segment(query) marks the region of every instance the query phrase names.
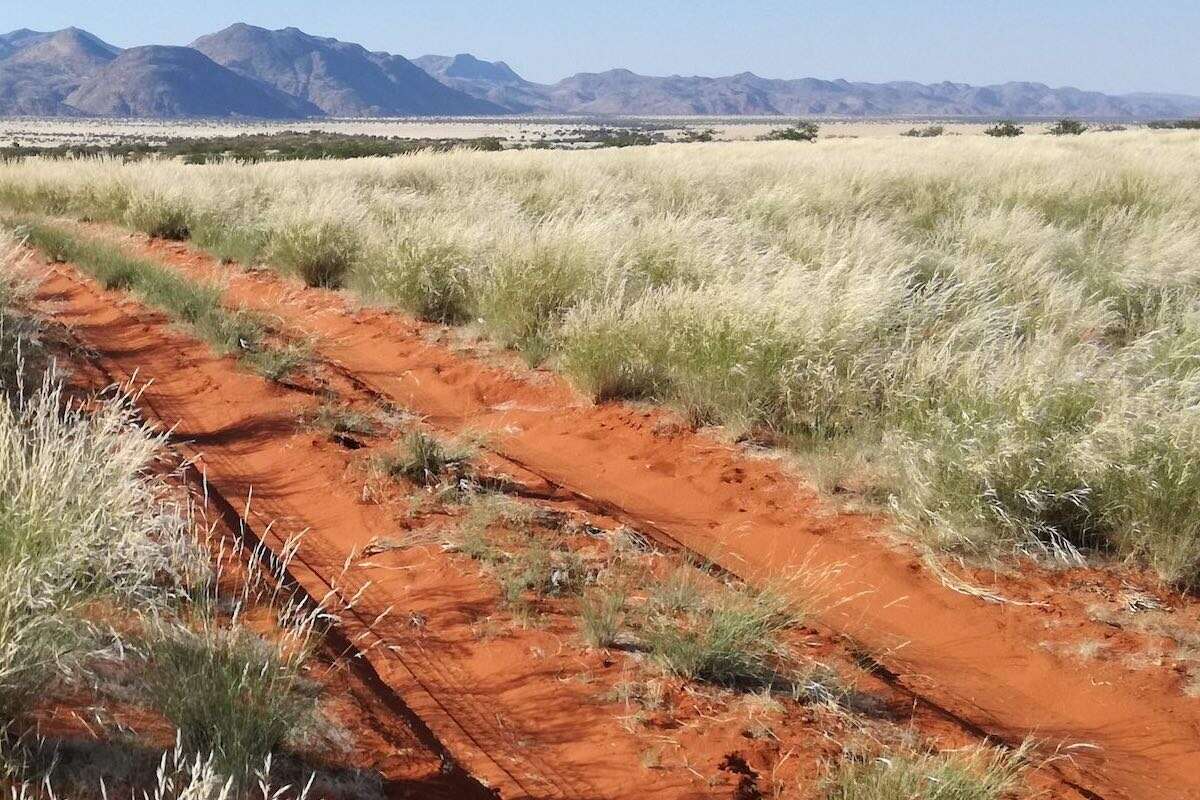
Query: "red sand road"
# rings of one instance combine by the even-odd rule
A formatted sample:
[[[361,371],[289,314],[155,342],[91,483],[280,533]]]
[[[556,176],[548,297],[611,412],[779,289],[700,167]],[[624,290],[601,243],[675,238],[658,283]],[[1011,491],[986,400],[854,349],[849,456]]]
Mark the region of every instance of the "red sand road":
[[[496,452],[556,484],[593,500],[755,582],[841,564],[835,592],[844,601],[824,615],[824,623],[837,633],[854,637],[906,686],[969,726],[1014,743],[1031,734],[1071,755],[1056,766],[1086,792],[1105,798],[1200,798],[1200,701],[1180,693],[1177,676],[1128,669],[1116,663],[1072,661],[1038,646],[1054,637],[1047,609],[992,605],[947,589],[910,553],[892,548],[879,536],[880,520],[830,512],[776,463],[752,457],[697,433],[673,429],[657,414],[619,404],[593,406],[558,378],[496,367],[430,340],[430,327],[379,310],[352,311],[338,294],[308,289],[272,276],[237,273],[184,246],[136,237],[127,242],[140,252],[198,276],[220,276],[226,283],[226,302],[270,313],[290,332],[312,335],[317,353],[384,396],[448,429],[493,433]]]
[[[468,772],[508,798],[682,798],[702,796],[697,775],[640,769],[641,742],[623,730],[615,714],[598,707],[592,686],[563,678],[581,670],[577,653],[562,647],[563,630],[518,630],[503,638],[481,640],[470,625],[494,606],[494,590],[424,548],[397,549],[345,570],[348,558],[377,536],[398,529],[387,507],[364,501],[344,451],[296,425],[299,412],[317,401],[241,371],[232,359],[214,357],[205,346],[176,332],[164,320],[115,292],[105,292],[66,266],[58,266],[38,289],[38,300],[85,345],[110,379],[124,382],[136,371],[140,405],[152,419],[172,428],[177,449],[196,458],[214,505],[248,521],[250,530],[279,552],[283,535],[307,531],[289,571],[311,596],[360,597],[351,610],[334,600],[344,638],[353,643],[385,685],[407,704],[408,723],[425,732],[427,747],[459,757]],[[458,773],[457,798],[489,796],[469,776]],[[436,788],[445,796],[445,779]]]

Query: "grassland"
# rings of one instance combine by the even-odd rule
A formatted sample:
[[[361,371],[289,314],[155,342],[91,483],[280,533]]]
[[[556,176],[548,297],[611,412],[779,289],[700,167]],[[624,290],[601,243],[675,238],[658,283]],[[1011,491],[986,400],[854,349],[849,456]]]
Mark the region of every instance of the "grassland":
[[[394,159],[259,165],[30,161],[0,167],[0,199],[11,209],[117,222],[154,233],[168,223],[208,249],[295,273],[314,285],[336,286],[439,322],[472,324],[533,362],[557,367],[598,399],[635,398],[673,404],[698,424],[720,423],[739,435],[789,446],[829,485],[861,485],[888,502],[903,529],[938,547],[978,556],[1016,552],[1072,562],[1093,551],[1144,563],[1181,588],[1200,585],[1200,478],[1192,466],[1200,449],[1200,315],[1196,250],[1200,240],[1195,133],[1144,131],[998,141],[977,137],[704,144],[586,153],[421,153]]]
[[[319,612],[289,600],[273,588],[279,576],[265,574],[253,559],[232,593],[189,507],[152,469],[166,438],[139,422],[132,400],[114,391],[81,402],[67,391],[37,322],[26,309],[34,285],[19,243],[7,233],[0,240],[0,544],[0,786],[13,797],[108,796],[92,775],[131,775],[138,790],[148,787],[155,797],[233,797],[252,783],[271,784],[270,756],[314,720],[315,700],[301,677],[314,641]],[[178,734],[176,750],[142,765],[134,755],[86,766],[60,764],[62,741],[40,728],[39,718],[57,703],[80,707],[80,693],[96,701],[93,724],[103,731],[108,724],[103,709],[132,706],[170,722]],[[239,616],[253,606],[277,611],[277,624],[268,636],[250,629]],[[234,546],[224,552],[237,565],[244,554]]]

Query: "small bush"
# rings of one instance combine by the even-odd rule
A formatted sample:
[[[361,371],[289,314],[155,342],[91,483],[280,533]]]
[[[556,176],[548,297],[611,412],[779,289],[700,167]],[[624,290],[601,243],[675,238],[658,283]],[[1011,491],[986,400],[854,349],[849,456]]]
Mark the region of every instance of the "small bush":
[[[268,258],[271,263],[298,276],[309,286],[324,288],[340,288],[361,257],[362,248],[358,235],[351,228],[329,221],[300,221],[291,223],[271,231],[268,241]]]
[[[1010,121],[1004,121],[995,124],[985,129],[984,134],[996,138],[1013,138],[1018,137],[1024,134],[1024,128]]]
[[[185,751],[196,754],[213,753],[221,772],[238,780],[245,777],[249,768],[255,766],[303,727],[313,713],[314,703],[302,678],[303,649],[293,650],[270,643],[238,625],[227,629],[206,623],[198,632],[180,625],[169,627],[150,643],[145,677],[147,694],[154,707],[178,728]]]
[[[794,141],[813,142],[817,140],[819,132],[819,125],[814,122],[802,120],[787,128],[775,129],[759,137],[759,141]]]
[[[1080,121],[1071,119],[1061,119],[1046,131],[1050,135],[1058,136],[1069,135],[1077,136],[1082,134],[1088,130],[1088,126]]]

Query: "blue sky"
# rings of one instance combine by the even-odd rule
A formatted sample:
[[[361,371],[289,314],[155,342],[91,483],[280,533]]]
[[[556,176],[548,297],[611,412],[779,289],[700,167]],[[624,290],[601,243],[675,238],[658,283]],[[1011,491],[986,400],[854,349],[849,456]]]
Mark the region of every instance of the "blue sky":
[[[443,0],[439,2],[344,0],[188,0],[44,0],[34,2],[0,1],[0,29],[83,27],[118,45],[181,44],[240,20],[272,28],[290,26],[413,57],[427,53],[471,52],[488,59],[503,59],[531,80],[552,81],[578,71],[596,71],[619,66],[650,74],[728,74],[748,70],[769,77],[843,77],[853,80],[952,80],[976,83],[1027,80],[1116,92],[1145,90],[1200,94],[1200,0],[892,0],[745,0],[606,0],[599,2],[512,0]]]

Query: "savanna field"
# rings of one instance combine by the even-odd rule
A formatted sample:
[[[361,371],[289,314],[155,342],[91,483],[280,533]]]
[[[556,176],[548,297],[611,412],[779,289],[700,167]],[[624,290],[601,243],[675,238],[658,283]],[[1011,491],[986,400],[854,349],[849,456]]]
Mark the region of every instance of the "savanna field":
[[[936,135],[673,143],[588,150],[465,149],[457,139],[391,157],[245,162],[217,156],[21,157],[0,162],[0,789],[23,799],[108,796],[107,784],[157,798],[792,798],[796,800],[1010,800],[1027,797],[1150,797],[1162,786],[1198,792],[1187,746],[1199,707],[1200,435],[1200,133],[1143,129],[997,138],[939,125]]]
[[[534,363],[552,365],[599,399],[644,399],[676,405],[692,418],[793,448],[826,488],[848,482],[889,503],[905,530],[938,546],[972,554],[1026,553],[1071,561],[1088,550],[1148,564],[1166,580],[1186,588],[1200,580],[1199,477],[1192,466],[1200,443],[1196,390],[1199,352],[1195,135],[1134,132],[996,142],[973,136],[914,142],[891,139],[697,145],[590,152],[418,154],[400,159],[195,167],[176,163],[24,162],[0,169],[0,192],[11,213],[35,211],[112,221],[155,234],[183,237],[242,265],[260,261],[436,321],[474,325]]]

